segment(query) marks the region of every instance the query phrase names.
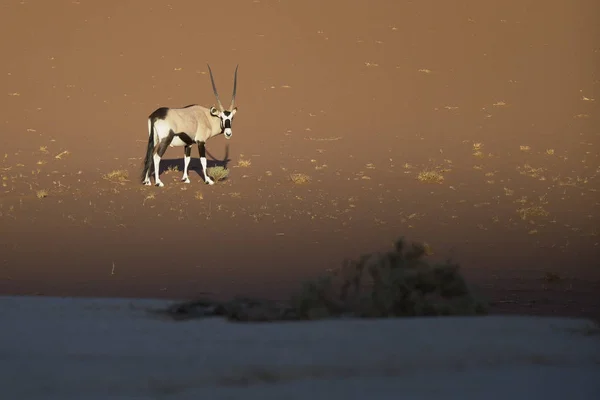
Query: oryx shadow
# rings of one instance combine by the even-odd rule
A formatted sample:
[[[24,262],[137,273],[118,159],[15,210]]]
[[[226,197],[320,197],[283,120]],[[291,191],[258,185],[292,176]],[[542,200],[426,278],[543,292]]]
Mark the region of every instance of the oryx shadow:
[[[165,158],[161,159],[159,171],[160,175],[169,170],[177,169],[178,172],[182,174],[184,167],[184,153],[181,147],[180,153],[180,157],[176,158]],[[225,144],[225,154],[223,159],[216,159],[206,147],[207,163],[207,168],[210,168],[219,166],[226,169],[231,160],[229,157],[229,144]],[[188,169],[188,174],[191,174],[192,171],[196,173],[199,177],[203,176],[197,147],[192,147],[191,160]],[[176,157],[176,155],[172,152],[178,148],[171,148],[171,157]]]

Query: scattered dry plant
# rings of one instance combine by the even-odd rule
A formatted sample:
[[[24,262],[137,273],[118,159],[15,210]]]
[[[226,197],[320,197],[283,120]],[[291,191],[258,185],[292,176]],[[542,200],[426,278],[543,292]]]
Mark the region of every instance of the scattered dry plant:
[[[473,144],[473,156],[480,158],[483,158],[484,156],[483,152],[481,151],[483,147],[483,144],[479,142]]]
[[[127,181],[128,181],[128,172],[125,170],[115,170],[103,175],[103,178],[110,181],[119,183],[123,183]]]
[[[533,206],[529,207],[526,207],[520,208],[516,210],[522,220],[530,220],[535,217],[545,217],[549,215],[549,212],[545,210],[542,206]]]
[[[207,174],[216,181],[216,182],[221,181],[227,178],[229,174],[229,170],[221,166],[217,166],[215,167],[207,168]]]
[[[67,150],[64,151],[60,153],[55,156],[56,159],[61,159],[66,155],[70,154],[71,153]]]
[[[311,179],[308,175],[301,173],[294,173],[289,175],[291,180],[294,184],[304,184],[309,183]]]
[[[417,178],[420,182],[427,183],[435,183],[439,184],[443,183],[444,179],[444,177],[441,172],[435,169],[426,169],[424,170],[419,172]]]
[[[146,196],[145,197],[143,201],[142,205],[145,205],[146,201],[150,200],[155,199],[155,194],[153,193],[151,193]]]

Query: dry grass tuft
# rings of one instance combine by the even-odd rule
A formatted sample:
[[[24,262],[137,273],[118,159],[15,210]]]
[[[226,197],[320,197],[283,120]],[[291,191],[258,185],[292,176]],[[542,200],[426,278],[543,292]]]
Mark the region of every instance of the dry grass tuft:
[[[417,179],[421,182],[424,183],[434,183],[441,184],[444,180],[442,173],[434,169],[426,169],[418,173]]]
[[[506,196],[510,196],[514,195],[514,190],[504,187],[504,192]]]
[[[542,206],[533,206],[531,207],[525,207],[517,209],[517,213],[519,214],[522,220],[528,220],[534,217],[545,217],[549,215],[549,212],[545,210]]]
[[[309,183],[311,179],[308,175],[300,173],[293,173],[295,174],[290,174],[290,178],[293,183],[298,184],[304,184]]]
[[[473,144],[473,156],[480,158],[483,158],[484,156],[483,151],[482,153],[483,143],[478,142]]]
[[[144,206],[146,202],[146,201],[150,200],[155,199],[155,194],[153,193],[146,195],[145,197],[142,204]]]
[[[43,189],[39,190],[36,193],[37,198],[40,199],[47,197],[49,193],[48,192],[47,190]]]
[[[249,167],[251,165],[251,161],[246,159],[240,159],[238,162],[237,166],[240,167]]]
[[[115,170],[103,175],[103,178],[110,181],[122,183],[128,181],[128,172],[125,170]]]
[[[563,279],[561,276],[556,273],[552,272],[546,272],[544,278],[547,283],[554,283],[562,281]]]
[[[217,167],[212,167],[207,169],[207,174],[217,182],[223,180],[227,178],[229,174],[229,170],[221,166],[215,166]]]
[[[64,151],[60,153],[55,156],[55,159],[62,159],[63,156],[70,154],[71,153],[67,150]]]
[[[194,197],[198,200],[202,200],[204,198],[202,192],[200,191],[198,191],[196,192]]]

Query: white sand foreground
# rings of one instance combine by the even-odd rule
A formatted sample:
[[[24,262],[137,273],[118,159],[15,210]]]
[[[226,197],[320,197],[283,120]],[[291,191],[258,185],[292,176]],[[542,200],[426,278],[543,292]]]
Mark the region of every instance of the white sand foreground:
[[[0,297],[0,398],[6,400],[52,399],[68,400],[101,399],[308,399],[365,399],[546,399],[600,399],[600,335],[592,321],[577,319],[490,316],[469,318],[431,318],[375,320],[350,320],[253,324],[232,323],[216,318],[178,322],[163,319],[145,312],[149,308],[162,308],[172,303],[157,300],[91,299],[25,297]]]

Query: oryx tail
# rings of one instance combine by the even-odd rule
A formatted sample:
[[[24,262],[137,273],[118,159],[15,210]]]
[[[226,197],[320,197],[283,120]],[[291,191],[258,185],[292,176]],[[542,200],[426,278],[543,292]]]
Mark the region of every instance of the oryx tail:
[[[143,169],[141,177],[142,181],[146,178],[146,174],[152,171],[153,163],[154,138],[154,125],[156,118],[152,115],[148,120],[148,141],[147,150],[144,161],[143,165]]]

